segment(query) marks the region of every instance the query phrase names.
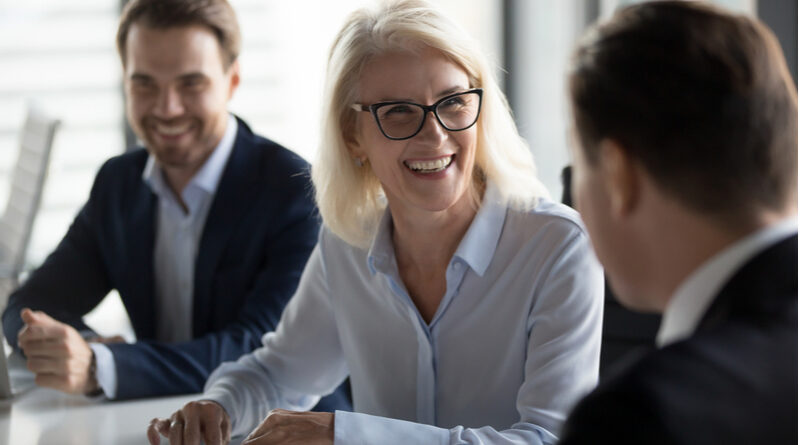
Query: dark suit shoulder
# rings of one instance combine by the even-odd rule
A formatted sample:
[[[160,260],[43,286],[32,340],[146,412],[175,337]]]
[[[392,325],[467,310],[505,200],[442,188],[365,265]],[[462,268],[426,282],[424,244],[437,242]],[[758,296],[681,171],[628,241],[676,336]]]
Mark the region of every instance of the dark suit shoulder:
[[[734,273],[715,298],[694,334],[689,338],[654,351],[603,384],[577,405],[567,422],[563,444],[604,443],[603,439],[613,440],[617,443],[736,444],[768,443],[773,444],[797,443],[797,239],[796,235],[776,243],[753,257]]]
[[[564,426],[559,445],[606,444],[630,445],[639,444],[666,445],[679,443],[677,438],[673,436],[663,421],[659,401],[648,385],[644,385],[635,375],[626,373],[622,378],[613,379],[606,382],[579,402],[571,412]]]
[[[133,196],[139,196],[144,186],[142,179],[142,174],[148,158],[148,152],[143,148],[138,148],[131,151],[112,157],[104,162],[97,172],[90,195],[90,200],[103,199],[129,199]]]
[[[137,171],[140,178],[148,157],[148,152],[143,148],[140,147],[133,150],[112,157],[105,161],[100,168],[100,172],[110,175],[115,174],[119,174],[124,172]]]
[[[243,120],[238,120],[239,124],[236,146],[248,150],[252,162],[256,163],[258,172],[262,174],[269,173],[273,176],[261,176],[259,179],[271,182],[280,182],[289,177],[294,177],[300,174],[308,176],[310,164],[295,152],[270,139],[252,132],[248,125]]]
[[[256,209],[272,221],[279,214],[279,219],[285,223],[299,218],[304,219],[316,214],[313,186],[310,179],[310,166],[302,157],[279,144],[264,137],[254,134],[244,122],[240,120],[235,144],[218,191],[218,196],[232,196],[250,203],[251,209]]]
[[[576,407],[566,426],[565,444],[594,443],[583,439],[622,436],[622,443],[731,444],[776,443],[797,443],[797,324],[777,322],[766,326],[755,319],[733,317],[688,339],[650,353],[620,374],[608,380]]]
[[[723,287],[701,322],[698,331],[705,331],[732,320],[738,320],[744,323],[756,324],[766,329],[770,329],[780,326],[793,326],[795,333],[797,328],[798,264],[797,235],[795,234],[767,247],[744,264]]]

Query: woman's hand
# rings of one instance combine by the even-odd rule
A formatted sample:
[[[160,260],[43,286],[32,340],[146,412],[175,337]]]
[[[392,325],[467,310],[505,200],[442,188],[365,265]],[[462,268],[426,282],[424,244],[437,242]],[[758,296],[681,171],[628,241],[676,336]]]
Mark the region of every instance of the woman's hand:
[[[151,421],[147,431],[147,436],[151,445],[160,445],[160,435],[168,438],[170,445],[200,445],[202,439],[206,445],[224,445],[229,443],[231,431],[230,419],[226,411],[216,402],[205,400],[189,402],[177,411],[168,419],[162,419],[156,418]]]
[[[242,443],[242,445],[271,445],[275,444],[290,445],[332,445],[334,441],[334,414],[325,412],[298,412],[279,409],[274,409],[262,422]]]

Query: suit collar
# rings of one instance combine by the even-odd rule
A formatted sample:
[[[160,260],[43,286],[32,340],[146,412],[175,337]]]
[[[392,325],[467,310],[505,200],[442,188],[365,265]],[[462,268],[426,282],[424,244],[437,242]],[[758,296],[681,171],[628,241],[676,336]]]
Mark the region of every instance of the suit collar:
[[[228,120],[225,132],[219,143],[201,168],[189,182],[206,191],[214,195],[217,189],[234,144],[236,140],[238,125],[237,120],[230,114]]]
[[[754,258],[760,257],[759,253],[797,233],[797,220],[789,219],[760,230],[742,239],[720,252],[696,269],[678,288],[671,298],[663,318],[657,338],[657,344],[662,347],[686,338],[692,335],[718,294],[722,294],[721,290],[734,276],[739,274],[745,264]]]
[[[134,169],[135,177],[129,179],[138,185],[128,204],[130,225],[126,230],[128,254],[127,253],[128,291],[132,304],[126,304],[126,309],[135,329],[137,338],[148,339],[155,337],[155,309],[153,257],[155,238],[155,214],[157,199],[151,190],[141,179],[141,169]]]

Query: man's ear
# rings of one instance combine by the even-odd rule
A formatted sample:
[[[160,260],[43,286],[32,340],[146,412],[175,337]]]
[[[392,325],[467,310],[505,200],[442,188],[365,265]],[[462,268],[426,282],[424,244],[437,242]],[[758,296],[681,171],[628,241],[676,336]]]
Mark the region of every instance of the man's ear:
[[[230,76],[230,83],[229,87],[228,100],[232,98],[240,83],[240,66],[237,58],[228,68],[227,75]]]
[[[600,142],[599,159],[599,165],[603,175],[603,185],[609,198],[610,212],[616,219],[628,216],[637,206],[640,193],[640,184],[637,174],[636,164],[624,147],[615,140],[605,139]]]

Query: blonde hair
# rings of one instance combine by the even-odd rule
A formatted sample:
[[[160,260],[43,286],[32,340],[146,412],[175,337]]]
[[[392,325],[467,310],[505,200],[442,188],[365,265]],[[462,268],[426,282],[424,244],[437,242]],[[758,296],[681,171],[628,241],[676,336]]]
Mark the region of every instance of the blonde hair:
[[[363,8],[352,13],[334,41],[329,57],[323,104],[322,140],[312,171],[316,201],[325,225],[335,234],[351,245],[363,248],[369,247],[386,204],[381,184],[368,166],[357,166],[351,157],[346,141],[355,130],[356,113],[349,106],[358,101],[358,85],[362,68],[375,56],[396,51],[412,51],[420,47],[428,47],[438,50],[467,72],[472,88],[483,87],[483,103],[477,126],[478,137],[475,161],[475,183],[488,180],[496,185],[503,200],[512,208],[526,210],[536,205],[538,198],[550,196],[538,179],[532,155],[527,145],[518,133],[506,100],[494,77],[492,68],[475,43],[464,31],[424,0],[396,0],[386,2],[375,8]]]

